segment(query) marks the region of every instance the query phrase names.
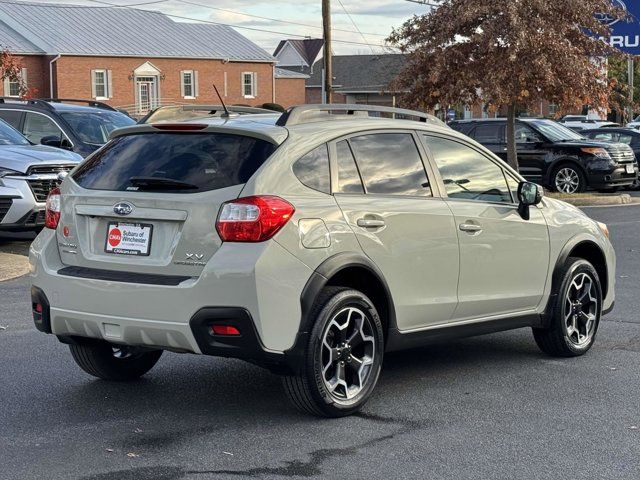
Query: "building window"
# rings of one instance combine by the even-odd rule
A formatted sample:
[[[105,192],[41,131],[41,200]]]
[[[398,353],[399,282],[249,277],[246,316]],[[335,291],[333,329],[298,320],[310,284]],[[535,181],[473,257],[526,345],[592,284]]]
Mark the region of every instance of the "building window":
[[[243,92],[243,96],[246,98],[255,98],[257,95],[257,74],[254,72],[244,72],[242,75],[243,86],[242,84]]]
[[[196,98],[198,95],[198,78],[197,71],[190,70],[180,71],[181,81],[181,95],[183,98],[192,99]]]
[[[111,70],[97,69],[99,70],[91,70],[92,82],[92,97],[98,100],[106,100],[112,97],[111,78]]]
[[[548,109],[549,107],[549,115],[556,115],[558,111],[558,106],[555,104],[549,104]]]
[[[8,97],[20,97],[22,94],[22,86],[27,87],[27,68],[22,68],[18,78],[14,80],[5,77],[4,84],[4,95]]]

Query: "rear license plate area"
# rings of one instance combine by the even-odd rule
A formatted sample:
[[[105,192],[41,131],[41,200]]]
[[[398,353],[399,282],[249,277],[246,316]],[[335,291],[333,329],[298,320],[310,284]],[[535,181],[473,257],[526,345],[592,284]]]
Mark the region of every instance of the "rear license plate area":
[[[153,229],[153,225],[140,223],[109,222],[107,226],[105,245],[105,253],[118,255],[141,256],[149,256],[151,245]]]

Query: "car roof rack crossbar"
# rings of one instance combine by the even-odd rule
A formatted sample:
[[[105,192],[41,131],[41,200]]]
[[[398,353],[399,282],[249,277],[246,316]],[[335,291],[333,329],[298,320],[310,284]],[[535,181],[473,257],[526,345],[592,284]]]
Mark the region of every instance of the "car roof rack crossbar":
[[[46,101],[42,99],[25,99],[18,97],[14,97],[4,96],[0,98],[0,104],[12,104],[10,103],[22,104],[38,106],[49,110],[53,110],[53,107]]]
[[[372,105],[338,104],[311,104],[307,105],[294,106],[281,115],[277,123],[278,126],[290,126],[313,122],[322,121],[322,117],[318,113],[332,114],[333,112],[340,113],[347,116],[371,116],[370,113],[383,113],[390,114],[393,119],[413,119],[418,122],[441,126],[446,125],[435,116],[422,112],[411,110],[391,107]]]
[[[45,102],[60,103],[81,103],[86,104],[91,107],[112,111],[118,111],[117,109],[105,103],[99,101],[91,100],[78,99],[56,98],[43,98],[45,99],[38,99]]]

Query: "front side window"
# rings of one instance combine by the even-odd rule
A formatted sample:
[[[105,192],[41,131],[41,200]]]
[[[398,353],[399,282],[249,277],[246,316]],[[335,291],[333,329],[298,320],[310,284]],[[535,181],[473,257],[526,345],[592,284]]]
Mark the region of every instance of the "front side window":
[[[447,194],[450,198],[493,202],[512,203],[512,198],[502,168],[485,156],[470,147],[456,141],[433,136],[424,135],[424,138],[431,152],[442,177]]]
[[[515,137],[516,143],[537,143],[541,141],[541,138],[539,134],[529,126],[522,124],[517,124],[515,130]]]
[[[45,137],[55,137],[61,140],[67,138],[62,131],[52,119],[44,115],[28,112],[27,112],[25,117],[23,131],[24,136],[30,141],[35,144],[40,144],[42,139]]]
[[[336,189],[337,193],[358,194],[364,194],[364,188],[355,161],[352,151],[347,141],[343,140],[336,144],[336,161],[338,173],[338,184]]]
[[[95,153],[73,173],[73,179],[81,186],[88,189],[122,191],[141,191],[148,188],[176,193],[194,193],[219,189],[246,183],[277,147],[266,141],[242,135],[214,133],[141,133],[117,137]]]
[[[326,144],[324,144],[305,155],[298,160],[293,165],[293,171],[297,178],[306,186],[312,189],[325,193],[330,194],[330,174],[328,150]]]
[[[353,150],[359,170],[368,194],[398,195],[409,196],[431,196],[431,188],[419,152],[412,135],[408,133],[383,133],[366,135],[351,138],[349,142]]]
[[[243,85],[242,83],[243,95],[245,97],[250,97],[252,98],[257,96],[256,79],[256,72],[243,72],[242,77]]]

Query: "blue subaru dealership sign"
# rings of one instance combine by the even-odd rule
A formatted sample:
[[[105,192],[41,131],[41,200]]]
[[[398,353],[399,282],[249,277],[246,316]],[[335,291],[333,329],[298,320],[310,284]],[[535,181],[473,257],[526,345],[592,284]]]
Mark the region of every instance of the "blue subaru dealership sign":
[[[606,15],[600,15],[598,20],[610,26],[611,30],[611,35],[607,40],[610,45],[632,55],[640,55],[640,0],[612,0],[615,5],[628,11],[629,18],[622,20],[618,20]]]

